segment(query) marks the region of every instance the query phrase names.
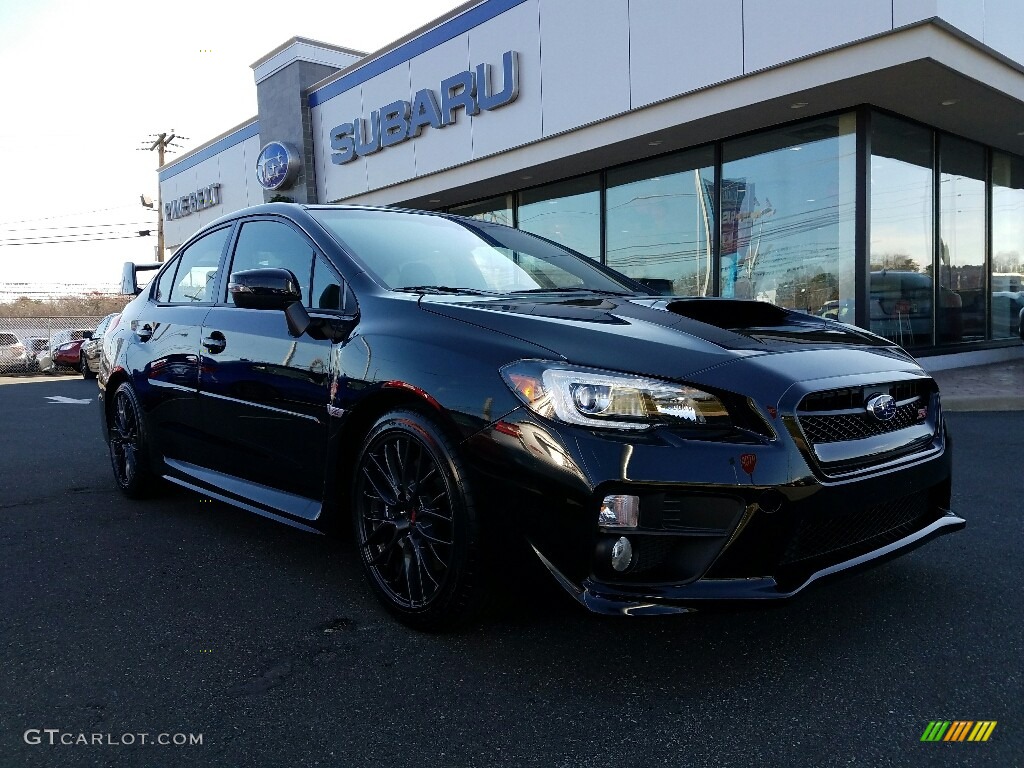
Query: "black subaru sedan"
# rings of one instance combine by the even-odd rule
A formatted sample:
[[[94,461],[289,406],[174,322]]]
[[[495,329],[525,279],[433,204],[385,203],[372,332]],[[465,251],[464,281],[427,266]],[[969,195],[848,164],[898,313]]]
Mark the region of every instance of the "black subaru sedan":
[[[362,207],[277,204],[240,210],[201,229],[140,292],[133,265],[126,265],[126,289],[137,294],[105,340],[99,381],[103,422],[116,484],[133,499],[155,491],[167,481],[312,533],[350,527],[369,583],[386,608],[412,627],[437,629],[469,616],[489,593],[496,556],[520,542],[582,606],[604,614],[679,613],[716,602],[784,600],[823,577],[885,560],[966,525],[950,511],[951,453],[935,383],[899,346],[859,328],[753,301],[660,296],[620,274],[550,241],[494,224],[442,214]]]

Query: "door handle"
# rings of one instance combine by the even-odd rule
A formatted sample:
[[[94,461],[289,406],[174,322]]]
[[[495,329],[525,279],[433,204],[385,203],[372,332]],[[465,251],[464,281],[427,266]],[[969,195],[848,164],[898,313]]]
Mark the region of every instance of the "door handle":
[[[223,351],[226,347],[226,339],[222,333],[218,331],[214,331],[210,335],[203,338],[202,345],[206,350],[212,354],[217,354]]]

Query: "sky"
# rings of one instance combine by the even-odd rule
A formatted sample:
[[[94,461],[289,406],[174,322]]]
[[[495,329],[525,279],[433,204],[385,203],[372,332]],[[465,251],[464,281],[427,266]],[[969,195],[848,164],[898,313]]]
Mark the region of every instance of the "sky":
[[[4,170],[0,196],[0,302],[39,292],[115,289],[124,261],[152,262],[156,240],[156,213],[141,206],[140,194],[157,198],[157,152],[137,149],[151,144],[156,133],[172,131],[187,138],[168,162],[257,114],[256,90],[250,65],[295,35],[371,53],[462,4],[461,0],[395,0],[383,14],[378,4],[307,0],[285,4],[256,0],[219,0],[204,4],[142,4],[117,0],[0,0],[0,134]],[[153,236],[140,238],[136,232],[148,229]]]

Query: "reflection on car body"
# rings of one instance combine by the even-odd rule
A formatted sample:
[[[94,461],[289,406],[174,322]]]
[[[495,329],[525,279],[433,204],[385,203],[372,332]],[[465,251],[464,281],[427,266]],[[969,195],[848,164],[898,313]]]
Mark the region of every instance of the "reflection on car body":
[[[824,576],[882,561],[965,525],[950,509],[950,451],[936,384],[898,345],[852,326],[754,301],[667,297],[549,241],[507,227],[441,214],[361,207],[270,204],[223,217],[196,234],[127,307],[117,328],[105,335],[99,380],[101,411],[116,482],[131,497],[151,492],[164,479],[305,530],[325,531],[340,524],[353,530],[367,580],[386,608],[413,627],[440,627],[470,615],[488,592],[486,572],[519,540],[581,604],[597,612],[626,614],[688,611],[711,602],[786,599]]]
[[[96,329],[88,334],[88,338],[84,339],[79,348],[79,369],[85,379],[94,378],[99,370],[101,352],[104,334],[114,326],[115,328],[121,314],[116,312],[107,315],[98,323]]]

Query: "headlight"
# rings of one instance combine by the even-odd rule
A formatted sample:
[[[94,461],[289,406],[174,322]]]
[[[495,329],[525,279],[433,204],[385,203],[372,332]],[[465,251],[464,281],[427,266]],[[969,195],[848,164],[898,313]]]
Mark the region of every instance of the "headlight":
[[[527,360],[509,364],[501,370],[504,380],[522,401],[538,414],[568,423],[594,427],[640,430],[660,424],[688,427],[728,427],[730,423],[728,413],[720,400],[713,395],[689,386],[601,370],[572,367],[553,362]]]

